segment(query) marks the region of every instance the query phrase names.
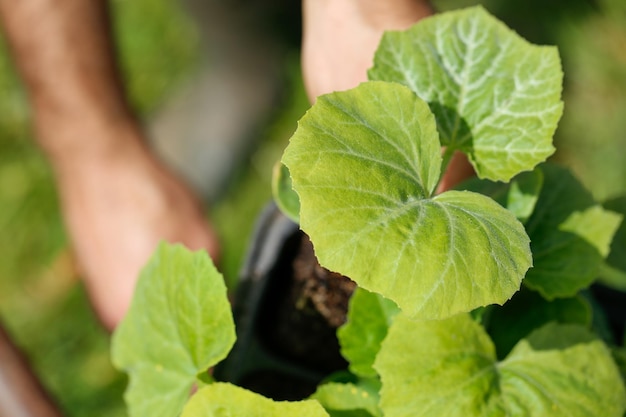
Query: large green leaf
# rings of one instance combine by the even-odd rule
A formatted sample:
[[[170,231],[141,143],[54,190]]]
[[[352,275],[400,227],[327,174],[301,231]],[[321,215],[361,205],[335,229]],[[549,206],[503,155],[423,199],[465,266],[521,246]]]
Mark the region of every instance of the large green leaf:
[[[536,331],[517,345],[504,361],[497,362],[493,345],[483,328],[467,315],[460,315],[446,320],[415,322],[399,314],[392,325],[375,364],[382,378],[381,407],[386,417],[412,416],[481,417],[552,417],[556,416],[583,417],[599,416],[608,417],[621,417],[626,407],[626,394],[617,368],[606,345],[579,326],[550,324]]]
[[[442,144],[465,152],[481,178],[506,181],[521,171],[530,170],[553,153],[552,138],[562,111],[561,95],[563,74],[556,48],[531,45],[480,7],[468,9],[444,13],[422,20],[406,32],[386,32],[376,53],[374,66],[369,73],[370,79],[399,82],[408,86],[429,103],[436,116],[441,136]]]
[[[377,377],[376,371],[372,367],[376,356],[391,324],[393,318],[399,311],[395,303],[375,293],[369,292],[357,286],[357,289],[350,299],[349,309],[346,323],[338,329],[337,334],[341,348],[341,354],[349,361],[349,368],[354,374],[364,377]]]
[[[317,401],[311,400],[296,402],[277,402],[242,388],[226,383],[215,383],[200,389],[191,399],[184,409],[181,417],[329,417],[322,407]],[[176,414],[171,414],[170,417],[176,416]]]
[[[367,82],[352,90],[322,96],[302,119],[283,156],[283,162],[288,166],[301,203],[300,220],[302,229],[310,236],[321,265],[350,277],[363,287],[391,299],[410,316],[426,318],[440,318],[488,304],[505,302],[516,291],[531,262],[528,238],[521,224],[514,216],[491,199],[476,193],[451,191],[432,197],[440,176],[440,150],[433,116],[426,104],[407,88],[395,83]]]
[[[580,290],[587,287],[597,278],[604,258],[608,255],[611,240],[621,221],[621,215],[605,210],[595,202],[590,194],[568,170],[551,164],[541,166],[544,173],[544,185],[534,212],[525,227],[531,239],[531,247],[533,254],[534,266],[528,273],[524,282],[529,287],[535,289],[548,299],[574,296]]]
[[[189,395],[198,374],[206,371],[225,357],[235,342],[234,324],[223,279],[205,252],[192,253],[180,245],[161,244],[141,273],[129,312],[114,334],[112,350],[113,361],[117,368],[129,373],[130,383],[125,396],[131,417],[171,417],[179,414]]]

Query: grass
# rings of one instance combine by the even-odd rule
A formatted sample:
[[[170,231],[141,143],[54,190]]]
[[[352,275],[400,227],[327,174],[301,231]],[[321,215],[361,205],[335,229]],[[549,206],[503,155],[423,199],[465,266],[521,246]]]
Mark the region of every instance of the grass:
[[[0,315],[7,328],[27,353],[46,385],[59,400],[68,416],[123,416],[122,392],[126,380],[111,367],[108,356],[109,338],[93,317],[80,282],[76,278],[60,216],[56,194],[50,170],[32,141],[27,106],[6,54],[0,53],[0,228]],[[573,167],[599,198],[606,198],[626,192],[626,166],[623,162],[626,149],[626,59],[626,6],[622,0],[598,0],[596,7],[587,7],[584,0],[563,4],[558,20],[550,18],[555,2],[532,1],[532,13],[543,18],[519,21],[519,31],[559,45],[566,67],[565,113],[558,132],[559,158]],[[143,115],[149,115],[196,65],[197,35],[174,0],[114,0],[118,39],[121,46],[122,61],[133,103]],[[270,171],[307,104],[299,78],[297,55],[288,60],[291,87],[282,108],[260,134],[262,145],[250,155],[247,166],[236,173],[231,190],[213,207],[212,214],[224,245],[223,269],[230,283],[235,282],[258,211],[270,200]],[[513,3],[501,0],[483,2],[502,16],[515,15]],[[434,2],[443,8],[477,3],[471,0],[441,0]]]

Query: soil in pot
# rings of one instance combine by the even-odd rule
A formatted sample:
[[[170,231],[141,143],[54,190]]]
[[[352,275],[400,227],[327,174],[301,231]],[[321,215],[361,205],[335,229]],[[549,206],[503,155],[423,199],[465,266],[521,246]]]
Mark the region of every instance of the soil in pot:
[[[328,375],[347,368],[347,363],[340,354],[336,331],[345,322],[349,299],[356,287],[355,283],[342,275],[334,273],[320,266],[315,256],[313,246],[308,237],[294,226],[281,243],[278,254],[269,271],[260,273],[255,267],[249,268],[249,277],[243,276],[234,307],[238,336],[237,344],[222,366],[216,369],[216,378],[229,381],[276,400],[300,400],[312,394],[321,380]]]
[[[339,352],[339,346],[336,335],[336,329],[345,322],[349,299],[355,288],[355,283],[346,277],[328,270],[320,266],[315,256],[312,244],[306,235],[300,232],[294,237],[298,249],[291,263],[289,273],[282,275],[283,280],[275,280],[269,294],[267,308],[261,313],[261,321],[269,326],[259,329],[259,339],[270,349],[307,367],[327,373],[346,368],[347,364]]]

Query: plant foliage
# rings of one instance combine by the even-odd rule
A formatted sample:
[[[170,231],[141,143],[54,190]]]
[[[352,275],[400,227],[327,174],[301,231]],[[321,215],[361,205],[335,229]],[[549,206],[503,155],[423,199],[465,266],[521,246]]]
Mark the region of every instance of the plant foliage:
[[[593,330],[609,327],[587,289],[601,276],[616,288],[626,288],[623,248],[624,199],[617,198],[600,206],[568,170],[544,162],[553,152],[552,137],[562,111],[561,94],[562,73],[556,48],[530,45],[480,7],[442,14],[422,21],[406,31],[385,33],[367,82],[351,90],[322,95],[302,119],[275,171],[274,191],[280,207],[311,237],[320,265],[354,279],[359,287],[350,301],[347,323],[337,331],[342,353],[349,363],[350,380],[328,379],[307,401],[279,403],[230,384],[212,382],[205,372],[226,356],[234,342],[234,327],[222,279],[205,254],[193,254],[178,246],[162,245],[143,272],[130,313],[115,334],[113,350],[114,363],[131,374],[127,398],[131,417],[157,416],[378,417],[425,416],[622,417],[626,409],[624,347],[609,346]],[[480,177],[459,185],[453,190],[435,193],[453,152],[465,152]],[[187,402],[192,386],[201,386]]]

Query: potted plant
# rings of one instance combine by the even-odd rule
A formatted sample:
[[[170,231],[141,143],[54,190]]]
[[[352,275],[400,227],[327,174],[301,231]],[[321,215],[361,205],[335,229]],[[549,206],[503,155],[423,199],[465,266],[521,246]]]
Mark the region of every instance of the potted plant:
[[[555,151],[551,141],[562,111],[562,72],[557,49],[528,44],[480,7],[440,14],[424,20],[405,32],[389,32],[382,39],[367,81],[354,89],[322,96],[300,121],[278,168],[276,201],[297,223],[269,214],[269,218],[283,224],[276,233],[281,239],[251,257],[262,260],[248,280],[266,283],[264,292],[244,287],[249,303],[235,307],[254,310],[263,296],[282,291],[262,278],[277,265],[264,257],[304,239],[295,224],[311,239],[315,258],[346,299],[353,289],[347,277],[358,287],[350,299],[347,322],[338,329],[338,341],[349,371],[330,374],[309,398],[298,401],[275,401],[232,384],[214,381],[208,370],[225,358],[236,340],[234,323],[222,278],[204,253],[191,253],[178,246],[161,245],[142,273],[129,314],[114,335],[113,354],[115,365],[131,374],[126,398],[131,416],[399,416],[623,416],[626,409],[626,392],[619,369],[624,370],[624,352],[590,289],[599,276],[619,286],[625,278],[619,255],[608,255],[623,216],[598,204],[567,169],[543,162]],[[274,363],[286,381],[320,379],[308,366],[293,366],[294,352],[284,352],[285,361],[264,353],[253,357],[246,350],[234,357],[242,369],[254,369],[254,363]],[[438,184],[454,152],[465,152],[479,177],[437,195]],[[239,333],[252,344],[271,345],[265,334]],[[342,366],[315,365],[322,375]],[[271,325],[278,325],[278,316],[261,313]],[[612,248],[623,251],[623,229],[619,231],[622,241]],[[609,207],[623,213],[623,205],[616,203]],[[255,325],[254,316],[239,313]],[[289,335],[277,332],[274,338],[281,339]]]

